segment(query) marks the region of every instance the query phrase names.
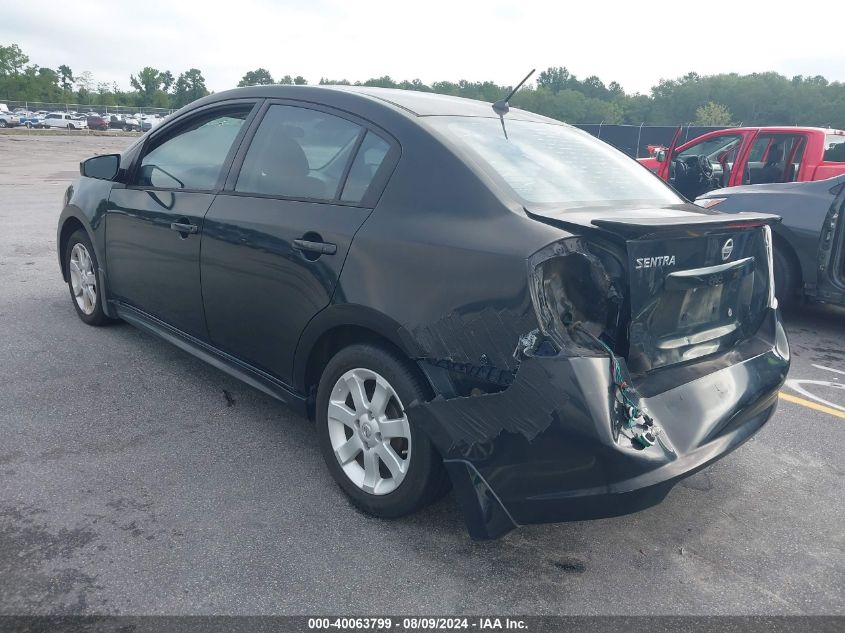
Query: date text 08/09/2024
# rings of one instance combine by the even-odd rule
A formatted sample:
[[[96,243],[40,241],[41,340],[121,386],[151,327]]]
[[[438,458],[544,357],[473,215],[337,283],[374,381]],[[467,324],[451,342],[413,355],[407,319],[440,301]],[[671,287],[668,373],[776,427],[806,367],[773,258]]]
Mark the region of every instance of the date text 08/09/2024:
[[[375,630],[390,630],[394,629],[409,630],[449,630],[453,629],[462,630],[473,629],[494,631],[505,630],[523,630],[528,627],[524,619],[505,617],[477,617],[473,618],[461,617],[407,617],[399,619],[388,617],[342,617],[328,618],[308,618],[308,628],[315,630],[325,629],[350,630],[370,629]]]

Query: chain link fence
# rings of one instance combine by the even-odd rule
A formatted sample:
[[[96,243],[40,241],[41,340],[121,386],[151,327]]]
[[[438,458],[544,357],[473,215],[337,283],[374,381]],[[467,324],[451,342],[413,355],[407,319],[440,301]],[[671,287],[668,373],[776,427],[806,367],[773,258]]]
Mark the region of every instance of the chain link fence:
[[[30,112],[44,111],[53,112],[74,112],[81,113],[94,112],[98,114],[114,114],[118,115],[135,114],[156,114],[162,116],[168,115],[175,111],[174,109],[114,105],[67,103],[9,100],[0,99],[0,104],[5,104],[11,112],[20,108]]]
[[[575,126],[606,142],[634,158],[644,158],[650,156],[649,147],[659,146],[668,147],[676,130],[680,126],[659,126],[608,124],[579,124]],[[679,141],[680,145],[711,131],[727,129],[723,126],[699,126],[688,124],[683,126]]]

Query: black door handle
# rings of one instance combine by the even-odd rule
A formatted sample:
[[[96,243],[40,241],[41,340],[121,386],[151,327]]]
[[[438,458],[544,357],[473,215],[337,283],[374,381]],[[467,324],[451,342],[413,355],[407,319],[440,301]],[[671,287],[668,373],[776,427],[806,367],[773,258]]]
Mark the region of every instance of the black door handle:
[[[295,250],[304,251],[320,254],[333,255],[337,252],[337,246],[331,243],[310,241],[303,239],[295,239],[292,246]]]
[[[170,224],[170,229],[184,234],[195,234],[198,230],[197,226],[189,223],[175,222]]]

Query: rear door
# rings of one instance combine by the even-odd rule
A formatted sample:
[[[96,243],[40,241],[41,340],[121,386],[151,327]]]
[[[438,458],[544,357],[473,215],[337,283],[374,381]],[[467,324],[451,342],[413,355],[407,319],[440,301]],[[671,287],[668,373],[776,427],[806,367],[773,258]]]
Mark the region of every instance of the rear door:
[[[217,196],[205,217],[201,269],[204,307],[212,344],[289,384],[296,344],[307,322],[329,303],[354,234],[369,215],[399,154],[398,145],[385,133],[350,115],[296,102],[275,101],[265,104],[263,117],[247,147],[245,142],[227,183],[226,190]]]
[[[204,217],[225,178],[225,170],[246,127],[246,121],[256,103],[239,101],[210,107],[178,120],[147,141],[125,186],[115,185],[110,196],[106,217],[106,252],[110,294],[122,303],[140,310],[195,338],[207,340],[201,293],[199,257]]]
[[[761,131],[755,137],[748,150],[744,166],[742,184],[761,184],[791,182],[799,180],[800,172],[802,168],[807,139],[806,134]]]

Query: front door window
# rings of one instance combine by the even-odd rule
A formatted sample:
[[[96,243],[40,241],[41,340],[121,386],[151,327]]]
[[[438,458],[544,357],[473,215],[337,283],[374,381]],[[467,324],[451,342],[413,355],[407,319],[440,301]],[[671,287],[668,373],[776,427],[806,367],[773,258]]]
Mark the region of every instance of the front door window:
[[[673,157],[673,163],[670,167],[670,179],[675,188],[689,199],[693,199],[710,190],[721,187],[728,186],[732,169],[743,137],[738,134],[723,134],[702,139],[685,148]]]
[[[229,151],[251,109],[251,105],[233,110],[212,113],[198,117],[163,140],[155,143],[142,159],[134,184],[138,186],[169,189],[212,190],[216,188]]]

